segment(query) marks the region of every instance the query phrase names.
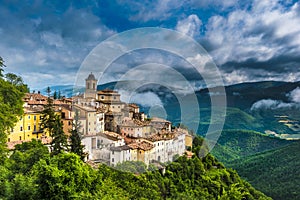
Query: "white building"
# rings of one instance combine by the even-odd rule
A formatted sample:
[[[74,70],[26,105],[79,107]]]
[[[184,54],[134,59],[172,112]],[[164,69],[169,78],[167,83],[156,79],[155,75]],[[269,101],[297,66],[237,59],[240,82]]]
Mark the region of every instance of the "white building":
[[[111,147],[110,150],[110,164],[111,166],[115,166],[119,163],[121,163],[127,161],[131,161],[131,148],[127,145],[122,145],[124,146]]]
[[[88,153],[88,159],[101,162],[106,162],[104,163],[110,164],[110,152],[111,154],[110,148],[113,147],[121,146],[125,145],[125,143],[124,138],[116,133],[110,132],[105,132],[103,133],[99,133],[95,135],[88,135],[84,136],[82,140],[82,144],[85,145],[85,148]]]

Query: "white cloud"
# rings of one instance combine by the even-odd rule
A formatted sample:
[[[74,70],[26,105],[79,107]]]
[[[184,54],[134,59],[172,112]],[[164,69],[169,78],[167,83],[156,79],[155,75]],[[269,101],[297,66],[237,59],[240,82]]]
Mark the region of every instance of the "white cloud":
[[[288,95],[290,97],[291,101],[295,102],[296,103],[300,103],[300,89],[298,86],[297,88],[290,92]]]
[[[223,74],[223,78],[225,82],[225,84],[229,85],[239,83],[245,82],[249,80],[249,78],[247,74],[247,73],[244,72],[239,70],[235,70],[230,73],[225,73]]]
[[[163,106],[163,104],[159,97],[154,93],[152,92],[136,93],[138,92],[129,92],[126,90],[121,90],[117,91],[121,94],[121,100],[128,103],[132,102],[143,106],[144,107]]]
[[[120,0],[117,2],[121,5],[125,6],[130,7],[131,11],[131,16],[128,18],[132,21],[138,21],[147,22],[152,20],[156,20],[161,21],[166,19],[169,18],[174,10],[181,8],[185,2],[181,0],[169,0],[149,1],[128,1]]]
[[[294,107],[298,107],[298,105],[293,103],[285,103],[281,101],[277,100],[268,99],[264,99],[259,101],[258,101],[253,104],[251,108],[251,110],[268,109],[274,110],[277,109],[290,109]]]
[[[197,15],[193,14],[191,15],[190,15],[186,18],[182,20],[178,21],[176,26],[175,29],[180,32],[191,37],[195,37],[194,36],[199,34],[201,25],[202,25],[202,21],[199,19]]]
[[[252,3],[252,7],[248,10],[237,9],[228,14],[228,16],[214,16],[210,18],[207,26],[207,32],[205,33],[205,37],[209,42],[213,49],[211,52],[217,63],[221,65],[229,61],[242,62],[252,59],[263,62],[282,55],[298,48],[298,51],[293,53],[300,54],[300,49],[296,46],[300,44],[300,40],[296,40],[296,38],[300,38],[300,25],[299,3],[295,3],[293,7],[284,7],[278,0],[263,1],[257,0]]]
[[[15,73],[25,77],[23,78],[31,88],[39,88],[42,83],[34,79],[35,77],[29,78],[30,74],[41,73],[38,75],[48,75],[52,77],[47,79],[46,85],[59,84],[65,84],[67,79],[63,79],[56,73],[63,74],[71,74],[79,68],[80,64],[88,52],[101,41],[115,32],[105,26],[98,17],[94,15],[86,9],[76,9],[71,7],[59,16],[47,14],[41,15],[36,19],[32,19],[24,13],[15,13],[4,7],[0,7],[0,18],[4,23],[0,23],[0,39],[0,48],[1,56],[5,61],[6,66],[5,71]],[[41,4],[40,12],[51,12],[51,7],[47,8]]]

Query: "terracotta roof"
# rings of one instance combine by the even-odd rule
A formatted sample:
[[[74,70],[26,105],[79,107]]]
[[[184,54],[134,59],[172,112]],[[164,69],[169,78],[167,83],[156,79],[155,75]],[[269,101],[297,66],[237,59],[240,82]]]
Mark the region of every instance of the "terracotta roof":
[[[103,90],[97,91],[98,94],[111,95],[120,95],[118,92],[110,89],[107,89]]]
[[[172,123],[169,121],[161,118],[155,117],[153,117],[151,120],[151,122],[162,123]]]
[[[7,145],[9,150],[13,150],[15,147],[15,145],[20,144],[22,144],[24,142],[29,142],[32,140],[25,140],[23,141],[17,141],[7,142]],[[44,144],[50,144],[52,140],[52,138],[50,137],[44,137],[40,139],[43,145]]]
[[[140,107],[136,104],[132,103],[130,104],[129,105],[129,106],[134,108],[138,108]]]
[[[154,141],[169,140],[173,139],[177,136],[175,134],[171,132],[166,132],[162,131],[154,135],[152,135],[146,139],[150,139],[149,140],[154,142]]]
[[[155,145],[151,144],[151,142],[144,140],[140,142],[134,142],[130,144],[127,145],[132,149],[140,149],[145,151],[150,150],[155,147],[153,146]]]

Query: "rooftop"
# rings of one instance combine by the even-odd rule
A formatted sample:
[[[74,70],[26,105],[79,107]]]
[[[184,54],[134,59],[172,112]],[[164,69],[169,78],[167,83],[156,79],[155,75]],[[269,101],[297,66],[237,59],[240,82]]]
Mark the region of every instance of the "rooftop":
[[[91,72],[86,80],[96,80],[96,79],[92,72]]]

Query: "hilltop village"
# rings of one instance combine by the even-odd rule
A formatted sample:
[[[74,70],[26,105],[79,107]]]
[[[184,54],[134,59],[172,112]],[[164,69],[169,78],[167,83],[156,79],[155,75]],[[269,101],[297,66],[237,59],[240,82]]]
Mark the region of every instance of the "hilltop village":
[[[148,118],[140,109],[138,105],[125,103],[120,100],[120,93],[109,89],[97,91],[97,80],[92,73],[86,78],[85,92],[83,94],[69,98],[54,99],[53,102],[56,113],[60,114],[63,125],[64,132],[68,135],[71,129],[75,114],[78,114],[80,125],[80,131],[82,135],[82,143],[85,147],[86,155],[86,160],[104,163],[114,166],[125,161],[141,161],[148,165],[152,163],[159,162],[164,163],[169,161],[173,161],[175,157],[183,155],[188,147],[192,147],[192,137],[186,129],[172,127],[172,123],[164,119],[156,118]],[[51,141],[51,137],[47,131],[41,129],[41,124],[42,112],[47,102],[47,97],[37,92],[27,93],[23,99],[24,103],[24,113],[13,129],[8,133],[8,146],[11,150],[15,145],[34,138],[40,140],[47,146]]]

